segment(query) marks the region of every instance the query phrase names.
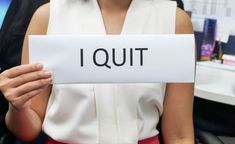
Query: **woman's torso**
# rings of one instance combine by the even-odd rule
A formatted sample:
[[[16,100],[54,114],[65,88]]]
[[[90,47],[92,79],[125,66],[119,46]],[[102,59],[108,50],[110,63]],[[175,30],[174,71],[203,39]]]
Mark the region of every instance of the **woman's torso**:
[[[53,86],[51,95],[48,104],[43,126],[44,131],[55,140],[68,143],[91,144],[99,143],[99,144],[122,143],[137,143],[138,140],[154,136],[158,134],[156,127],[163,110],[163,104],[165,92],[165,83],[141,83],[139,84],[133,83],[131,84],[58,84]],[[48,31],[48,35],[59,34],[99,34],[103,35],[106,34],[103,21],[98,4],[96,0],[51,0],[50,5],[50,17]],[[127,12],[121,34],[175,34],[175,29],[176,3],[165,0],[133,0]]]

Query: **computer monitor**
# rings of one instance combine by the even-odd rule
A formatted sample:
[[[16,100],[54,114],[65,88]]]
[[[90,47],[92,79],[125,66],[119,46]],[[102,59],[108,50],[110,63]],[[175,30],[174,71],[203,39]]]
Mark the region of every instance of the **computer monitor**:
[[[11,0],[0,0],[0,29],[2,26],[3,21],[8,9],[11,2]]]

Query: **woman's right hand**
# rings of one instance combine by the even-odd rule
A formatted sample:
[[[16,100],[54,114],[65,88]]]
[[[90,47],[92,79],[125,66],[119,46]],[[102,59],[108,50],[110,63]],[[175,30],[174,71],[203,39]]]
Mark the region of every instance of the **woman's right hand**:
[[[28,64],[26,65],[21,65],[10,69],[5,71],[0,74],[0,90],[4,95],[5,97],[9,102],[11,106],[18,110],[23,109],[29,106],[31,99],[35,96],[41,93],[46,87],[52,83],[52,74],[48,71],[43,70],[43,65],[41,64]]]

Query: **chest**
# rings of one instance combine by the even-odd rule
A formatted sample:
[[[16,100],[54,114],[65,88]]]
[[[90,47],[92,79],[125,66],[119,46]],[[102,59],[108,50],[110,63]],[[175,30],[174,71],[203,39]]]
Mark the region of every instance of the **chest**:
[[[86,3],[76,4],[70,4],[69,1],[66,1],[66,7],[62,2],[58,3],[52,4],[50,12],[50,22],[48,30],[48,34],[173,34],[175,31],[175,16],[176,4],[169,2],[160,2],[153,0],[136,0],[131,3],[128,10],[114,13],[102,13],[97,2],[92,0]]]
[[[120,34],[122,32],[123,26],[125,22],[125,19],[127,11],[119,11],[121,12],[111,13],[101,13],[104,26],[106,33],[107,34]]]

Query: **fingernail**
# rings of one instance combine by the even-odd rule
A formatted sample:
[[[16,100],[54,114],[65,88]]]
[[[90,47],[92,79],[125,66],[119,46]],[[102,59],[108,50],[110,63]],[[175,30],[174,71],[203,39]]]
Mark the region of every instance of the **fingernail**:
[[[45,76],[52,76],[52,73],[50,71],[46,71],[44,72]]]
[[[48,83],[51,84],[53,83],[53,79],[51,77],[49,80],[48,78]]]
[[[37,65],[36,63],[36,68],[42,68],[44,66],[42,64],[38,63]]]
[[[50,84],[52,82],[52,78],[47,78],[49,79],[45,79],[44,82],[46,84]]]

